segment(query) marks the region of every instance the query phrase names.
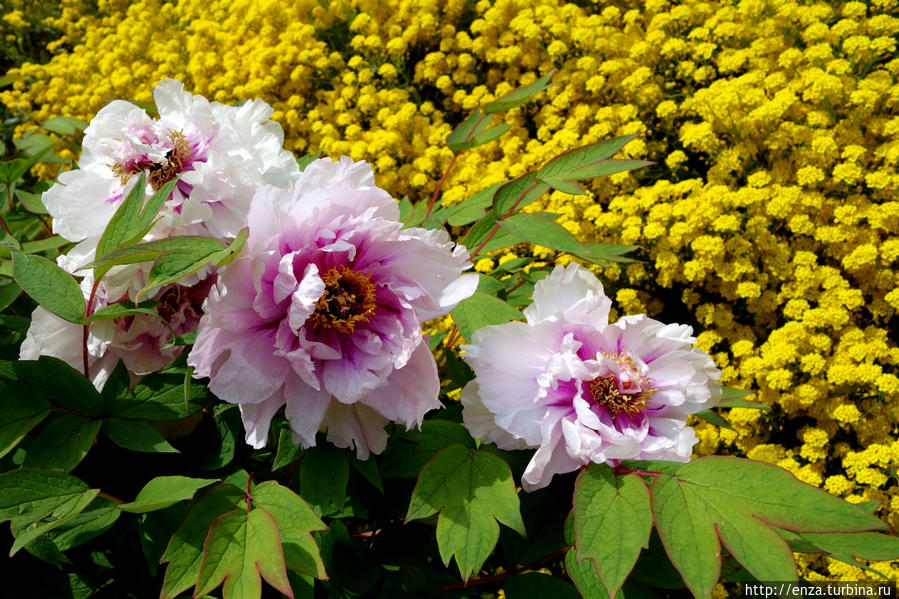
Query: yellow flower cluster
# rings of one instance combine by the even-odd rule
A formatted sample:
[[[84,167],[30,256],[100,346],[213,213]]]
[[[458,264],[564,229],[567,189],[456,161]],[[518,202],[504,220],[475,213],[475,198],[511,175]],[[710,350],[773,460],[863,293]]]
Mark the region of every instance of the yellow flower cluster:
[[[444,203],[456,202],[491,184],[522,174],[563,150],[617,135],[641,133],[622,155],[656,161],[656,166],[592,182],[587,197],[554,192],[533,208],[559,213],[565,227],[582,238],[641,246],[639,262],[600,271],[621,313],[646,312],[697,324],[700,345],[712,354],[728,384],[752,389],[771,411],[732,409],[729,415],[734,431],[699,423],[699,453],[727,451],[782,465],[806,481],[855,502],[875,501],[893,526],[899,528],[899,444],[899,347],[897,341],[899,234],[899,78],[897,0],[822,2],[790,0],[651,0],[610,5],[554,0],[348,0],[280,2],[268,0],[103,1],[63,0],[62,16],[52,24],[64,32],[59,44],[74,47],[44,65],[27,64],[15,71],[21,79],[0,98],[10,110],[31,111],[34,122],[61,114],[88,118],[113,97],[149,101],[149,89],[165,75],[183,80],[189,90],[226,103],[257,96],[273,104],[291,150],[368,160],[374,165],[379,183],[398,197],[427,198],[452,155],[442,141],[466,112],[554,68],[556,84],[535,102],[500,116],[513,130],[497,142],[460,155],[445,186]],[[827,578],[866,579],[866,572],[812,556],[801,564]],[[490,273],[500,256],[478,260],[476,270]],[[899,579],[899,566],[879,563],[879,569]]]

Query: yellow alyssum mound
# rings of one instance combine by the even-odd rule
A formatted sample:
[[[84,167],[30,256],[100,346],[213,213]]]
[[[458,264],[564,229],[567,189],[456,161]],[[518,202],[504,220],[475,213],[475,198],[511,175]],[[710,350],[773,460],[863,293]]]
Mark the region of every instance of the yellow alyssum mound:
[[[95,13],[86,0],[66,0],[54,25],[64,31],[51,63],[18,68],[20,79],[0,100],[11,110],[30,111],[34,122],[65,114],[88,119],[111,98],[150,100],[150,88],[164,76],[181,79],[189,90],[226,103],[257,96],[273,104],[291,150],[370,160],[381,186],[417,201],[430,194],[452,155],[442,141],[468,111],[554,68],[556,84],[533,103],[504,115],[513,130],[498,142],[460,155],[445,187],[444,203],[456,202],[489,185],[521,174],[561,151],[611,136],[641,132],[623,154],[658,162],[653,168],[594,181],[588,197],[555,193],[534,208],[559,213],[572,233],[599,241],[640,245],[639,263],[600,271],[621,312],[647,312],[698,324],[700,344],[712,353],[728,384],[756,390],[755,398],[774,407],[770,412],[734,408],[729,415],[735,432],[700,423],[698,453],[725,451],[780,464],[804,480],[855,502],[875,501],[894,527],[899,526],[899,391],[897,334],[899,237],[899,84],[897,0],[810,3],[782,0],[621,2],[616,6],[543,0],[458,1],[354,0],[276,2],[267,0],[187,0],[179,2],[100,0]],[[857,568],[809,557],[801,561],[811,576],[859,580],[869,575]],[[893,578],[899,578],[896,564],[872,564]],[[480,260],[477,270],[490,271],[494,261]]]

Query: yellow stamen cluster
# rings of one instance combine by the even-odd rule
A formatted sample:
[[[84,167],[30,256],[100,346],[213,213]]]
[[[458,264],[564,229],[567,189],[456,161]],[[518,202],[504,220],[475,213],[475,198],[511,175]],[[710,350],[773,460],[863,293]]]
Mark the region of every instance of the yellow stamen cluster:
[[[309,318],[308,322],[315,328],[334,329],[342,333],[352,333],[357,325],[368,321],[376,309],[376,291],[369,274],[356,271],[341,265],[325,272],[321,277],[325,285],[325,291],[316,303],[316,310]]]

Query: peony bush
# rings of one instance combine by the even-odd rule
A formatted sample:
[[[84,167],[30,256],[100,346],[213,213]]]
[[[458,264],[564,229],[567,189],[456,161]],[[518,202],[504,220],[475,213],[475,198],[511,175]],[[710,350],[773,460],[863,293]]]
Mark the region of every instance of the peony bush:
[[[185,451],[198,443],[211,469],[243,467],[251,481],[231,480],[208,501],[241,487],[251,500],[241,508],[265,509],[286,533],[272,503],[254,499],[266,474],[308,499],[331,533],[312,529],[324,561],[298,570],[314,576],[331,574],[316,592],[344,593],[328,548],[347,523],[345,550],[377,549],[371,509],[386,502],[401,506],[379,523],[437,518],[436,549],[484,594],[570,580],[584,593],[594,563],[605,592],[615,593],[599,540],[617,543],[628,536],[586,529],[584,488],[601,496],[611,483],[641,506],[642,487],[659,498],[674,488],[651,466],[632,461],[663,457],[680,461],[719,452],[777,464],[809,483],[877,512],[895,527],[894,156],[891,154],[896,19],[890,3],[650,3],[641,7],[584,7],[564,3],[253,5],[233,13],[218,4],[62,3],[59,20],[46,22],[64,30],[47,65],[23,64],[0,92],[7,109],[24,116],[6,170],[6,245],[17,251],[20,269],[37,251],[77,276],[69,320],[32,301],[8,280],[16,274],[11,250],[4,251],[0,297],[18,318],[4,320],[7,360],[53,356],[89,376],[114,404],[118,387],[138,397],[168,397],[169,412],[77,412],[58,425],[60,389],[6,368],[9,398],[41,390],[54,407],[15,406],[29,417],[53,415],[24,437],[12,427],[6,468],[68,469],[109,493],[96,474],[94,437],[115,463],[116,442]],[[386,212],[365,226],[371,235],[386,220],[399,228],[395,245],[411,235],[435,269],[444,256],[454,256],[446,277],[432,285],[417,259],[398,270],[354,270],[350,249],[341,265],[305,255],[298,229],[285,247],[271,245],[294,213],[310,236],[332,234],[334,224],[304,211],[329,196],[292,183],[334,163],[290,155],[320,149],[335,160],[375,171],[363,186],[380,198]],[[442,497],[498,465],[480,450],[471,455],[475,478],[455,479],[445,471],[462,455],[456,447],[425,468],[409,449],[452,441],[496,446],[525,490],[550,483],[532,499],[520,491],[523,522],[502,493],[494,512],[471,499],[422,502],[422,496]],[[847,558],[820,536],[817,545],[788,535],[797,522],[781,521],[801,576],[811,580],[863,580],[897,576],[887,549],[869,552],[870,563]],[[581,184],[544,170],[561,152],[620,135],[618,156],[657,164]],[[502,528],[503,555],[492,553],[496,521],[530,535],[529,509],[565,514],[574,502],[575,533],[539,553]],[[580,301],[607,306],[590,314],[594,331],[536,306],[578,304],[579,298],[540,295],[563,272],[552,264],[593,263],[565,285],[592,289]],[[654,373],[639,344],[625,353],[606,342],[617,329],[681,344],[677,372]],[[96,249],[117,206],[140,186],[147,206],[160,205],[143,226]],[[675,566],[675,583],[691,578],[654,513],[648,543],[625,585],[644,584],[647,556],[663,544]],[[554,83],[532,102],[485,114],[491,102],[555,69]],[[480,546],[454,539],[447,510],[464,508],[489,532]],[[57,462],[33,449],[57,429],[88,439]],[[252,200],[283,214],[263,238],[244,228]],[[366,312],[390,294],[403,332],[379,330]],[[365,392],[356,396],[324,373],[348,362]],[[687,380],[709,379],[751,391],[757,403]],[[418,478],[411,502],[389,484],[394,474]],[[742,559],[714,517],[725,548],[723,576]],[[398,579],[379,571],[363,594],[395,589]],[[689,581],[694,594],[733,592],[733,584]],[[697,472],[716,462],[677,472],[678,488],[686,497]],[[614,477],[589,468],[574,488],[563,474],[606,462]],[[357,481],[387,493],[376,503],[358,498]],[[209,308],[243,302],[245,321]],[[150,478],[137,476],[117,492],[132,498]],[[160,474],[192,474],[200,454]],[[42,538],[67,553],[66,529]],[[201,415],[207,384],[215,397],[241,406],[209,404]],[[236,438],[270,448],[242,456]],[[63,164],[60,182],[85,186],[81,194],[51,183]],[[447,286],[471,262],[480,276],[462,275],[458,287]],[[659,390],[661,379],[688,386],[677,393]],[[156,29],[147,44],[134,45],[149,23]],[[337,474],[331,492],[315,470]],[[189,256],[189,273],[177,271],[174,258]],[[30,26],[11,15],[4,26],[24,29]],[[148,434],[144,418],[164,416]],[[144,247],[127,263],[128,243]],[[355,448],[356,458],[326,448]],[[269,338],[263,323],[283,325]],[[67,171],[66,161],[78,160],[81,170]]]

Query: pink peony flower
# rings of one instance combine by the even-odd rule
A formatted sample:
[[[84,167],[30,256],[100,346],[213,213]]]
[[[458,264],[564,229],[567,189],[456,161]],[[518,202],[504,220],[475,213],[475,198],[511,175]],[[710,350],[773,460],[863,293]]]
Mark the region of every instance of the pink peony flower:
[[[155,310],[159,317],[141,314],[110,320],[95,321],[91,326],[87,342],[90,378],[96,387],[101,389],[118,361],[122,360],[128,371],[137,376],[145,375],[160,369],[180,355],[184,347],[169,345],[173,336],[195,331],[200,320],[202,304],[215,278],[210,277],[194,286],[169,285],[162,288],[157,295]],[[20,348],[20,360],[35,360],[42,354],[59,358],[81,372],[83,365],[83,327],[60,318],[39,305],[33,312],[31,325]],[[108,305],[105,289],[101,283],[94,301],[95,310]],[[81,284],[87,299],[93,280],[87,277]]]
[[[697,438],[686,422],[687,416],[713,406],[720,398],[719,372],[707,354],[695,347],[690,326],[666,325],[642,315],[624,317],[612,324],[607,323],[611,302],[605,295],[601,284],[590,272],[574,264],[558,268],[535,286],[533,302],[524,312],[527,321],[485,327],[475,332],[465,357],[477,376],[462,390],[463,419],[472,434],[505,449],[538,448],[522,478],[522,487],[529,491],[546,486],[554,474],[570,472],[592,462],[616,465],[624,459],[651,459],[688,461]]]
[[[439,407],[439,383],[435,362],[422,335],[421,322],[444,314],[475,291],[478,276],[460,274],[471,266],[466,248],[453,245],[445,231],[401,228],[397,203],[384,191],[375,187],[371,167],[344,157],[337,164],[325,158],[312,162],[289,189],[262,188],[253,199],[248,216],[249,237],[242,255],[224,270],[206,302],[196,343],[188,358],[197,375],[210,377],[209,387],[220,399],[240,405],[249,445],[263,447],[272,417],[283,405],[297,443],[313,447],[317,431],[327,431],[327,439],[342,448],[354,445],[361,460],[384,449],[387,436],[382,427],[389,421],[416,427],[428,410]]]
[[[142,109],[127,101],[115,100],[99,111],[86,130],[78,169],[61,174],[57,183],[43,194],[43,200],[53,219],[53,232],[80,243],[58,262],[75,275],[80,267],[94,259],[97,244],[110,219],[142,173],[146,173],[148,196],[176,177],[181,179],[160,211],[157,222],[144,241],[179,235],[198,235],[230,242],[244,225],[250,200],[258,187],[268,184],[284,187],[300,173],[293,155],[283,148],[283,130],[270,119],[273,109],[260,99],[249,101],[239,107],[227,106],[184,91],[182,83],[168,78],[156,86],[153,96],[160,116],[154,120]],[[142,282],[140,270],[150,268],[145,264],[114,268],[104,281],[112,298],[126,295]]]

